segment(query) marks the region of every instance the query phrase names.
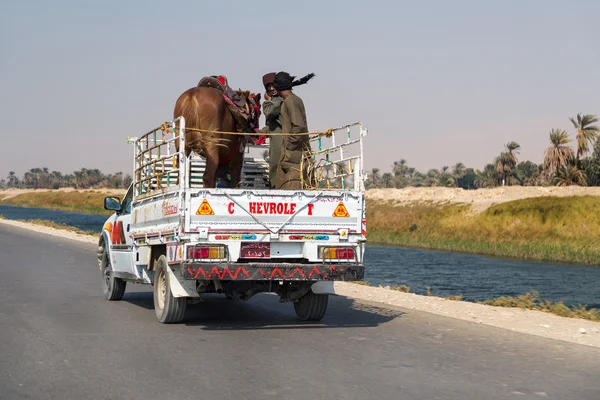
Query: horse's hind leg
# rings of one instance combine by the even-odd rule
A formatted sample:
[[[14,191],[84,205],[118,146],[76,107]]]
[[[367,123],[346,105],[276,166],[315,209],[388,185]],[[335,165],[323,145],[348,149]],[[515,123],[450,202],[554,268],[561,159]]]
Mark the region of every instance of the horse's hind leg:
[[[203,174],[203,182],[204,188],[216,188],[216,173],[218,165],[219,156],[217,147],[209,148],[205,149],[206,163],[205,170]]]
[[[241,175],[243,164],[244,152],[236,151],[231,161],[230,165],[231,187],[233,188],[237,188],[241,181]],[[235,146],[239,146],[239,142]]]

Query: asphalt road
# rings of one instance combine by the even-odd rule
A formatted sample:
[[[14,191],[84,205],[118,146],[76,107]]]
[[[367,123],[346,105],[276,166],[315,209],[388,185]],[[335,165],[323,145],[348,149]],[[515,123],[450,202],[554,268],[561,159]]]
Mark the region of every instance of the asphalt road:
[[[260,295],[245,303],[237,303],[220,296],[208,296],[204,303],[188,306],[185,323],[178,325],[161,325],[155,319],[150,286],[130,285],[122,302],[107,302],[102,297],[94,246],[52,237],[0,224],[0,399],[342,399],[561,399],[600,400],[600,349],[545,339],[415,311],[382,307],[339,297],[333,298],[325,319],[316,325],[297,322],[291,303],[280,304],[275,296]]]

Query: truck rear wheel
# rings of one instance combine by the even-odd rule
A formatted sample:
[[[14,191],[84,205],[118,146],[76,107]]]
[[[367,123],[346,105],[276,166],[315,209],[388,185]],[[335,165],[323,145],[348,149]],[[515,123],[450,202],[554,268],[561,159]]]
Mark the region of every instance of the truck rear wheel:
[[[103,250],[101,266],[102,276],[102,288],[105,299],[112,301],[117,301],[122,299],[126,288],[126,282],[121,279],[114,276],[114,273],[108,252],[105,246]]]
[[[155,266],[154,281],[154,303],[156,316],[159,322],[167,324],[182,322],[185,313],[187,300],[186,297],[174,297],[170,288],[170,282],[167,270],[168,266],[165,255],[161,255],[157,261]]]
[[[293,304],[298,318],[304,321],[320,321],[325,315],[327,308],[329,295],[325,294],[316,294],[310,291]]]

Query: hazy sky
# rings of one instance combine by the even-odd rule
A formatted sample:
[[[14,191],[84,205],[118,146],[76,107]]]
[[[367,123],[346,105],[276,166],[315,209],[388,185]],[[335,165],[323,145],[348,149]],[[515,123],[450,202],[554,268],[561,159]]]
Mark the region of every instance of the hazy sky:
[[[370,131],[365,153],[366,167],[389,170],[393,161],[404,158],[419,171],[459,162],[479,169],[494,158],[508,141],[516,140],[523,147],[520,159],[541,162],[551,127],[575,132],[568,118],[579,112],[600,114],[600,1],[505,0],[371,1],[174,1],[66,1],[0,0],[0,179],[13,169],[18,175],[35,166],[68,173],[83,167],[100,169],[104,172],[130,171],[132,150],[124,138],[139,135],[172,118],[174,103],[178,96],[205,75],[226,74],[233,86],[262,91],[261,77],[265,72],[283,70],[299,76],[315,71],[317,77],[295,90],[305,102],[310,130],[320,130],[361,120]]]

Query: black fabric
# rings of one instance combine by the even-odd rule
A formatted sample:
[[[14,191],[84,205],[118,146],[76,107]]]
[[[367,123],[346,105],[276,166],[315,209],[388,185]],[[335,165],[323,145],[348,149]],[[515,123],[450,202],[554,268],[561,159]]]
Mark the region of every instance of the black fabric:
[[[275,89],[279,91],[292,89],[293,87],[305,84],[316,75],[311,73],[303,77],[298,80],[295,80],[296,76],[292,76],[288,73],[283,71],[277,73],[274,80],[274,85]]]

